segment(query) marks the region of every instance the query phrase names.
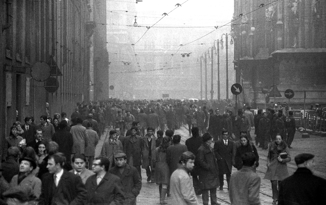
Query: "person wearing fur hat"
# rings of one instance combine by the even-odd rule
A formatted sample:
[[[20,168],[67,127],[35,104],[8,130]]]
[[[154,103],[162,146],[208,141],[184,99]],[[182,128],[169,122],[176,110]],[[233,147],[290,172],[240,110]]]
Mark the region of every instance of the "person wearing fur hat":
[[[28,157],[25,157],[20,159],[19,172],[19,174],[14,176],[11,181],[10,184],[11,187],[21,187],[23,190],[26,186],[27,187],[31,188],[30,192],[28,196],[31,199],[37,200],[40,197],[41,193],[41,180],[35,176],[36,175],[32,173],[35,168],[37,167],[36,160]]]

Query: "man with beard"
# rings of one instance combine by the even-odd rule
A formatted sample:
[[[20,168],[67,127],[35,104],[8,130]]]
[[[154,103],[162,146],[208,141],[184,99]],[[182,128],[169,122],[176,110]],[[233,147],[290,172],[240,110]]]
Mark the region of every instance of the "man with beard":
[[[109,172],[117,176],[121,179],[124,192],[125,199],[123,204],[128,205],[136,205],[137,200],[136,199],[140,192],[142,185],[141,179],[139,174],[136,168],[131,166],[127,164],[127,158],[126,154],[121,151],[118,152],[114,154],[115,162],[115,166]]]

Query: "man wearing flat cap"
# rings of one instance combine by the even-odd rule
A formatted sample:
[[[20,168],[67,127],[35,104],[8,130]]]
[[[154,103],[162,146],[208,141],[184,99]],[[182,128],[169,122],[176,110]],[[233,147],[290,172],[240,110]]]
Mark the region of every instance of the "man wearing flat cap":
[[[125,196],[124,205],[136,205],[136,197],[139,195],[142,185],[141,179],[139,174],[136,168],[127,164],[127,157],[125,153],[121,151],[119,151],[114,154],[115,165],[109,172],[117,176],[121,179],[124,192]]]
[[[29,197],[36,199],[40,198],[41,192],[41,188],[42,184],[40,179],[36,177],[34,173],[31,172],[37,167],[36,162],[36,160],[31,158],[26,157],[21,159],[20,158],[19,173],[19,174],[14,176],[11,181],[10,183],[10,187],[27,187],[31,188],[31,192]]]
[[[298,167],[295,173],[291,176],[285,179],[280,183],[279,194],[278,205],[301,205],[305,204],[309,205],[326,204],[326,196],[325,198],[326,190],[326,180],[314,175],[312,171],[314,164],[314,155],[307,153],[303,153],[295,156],[295,161]]]

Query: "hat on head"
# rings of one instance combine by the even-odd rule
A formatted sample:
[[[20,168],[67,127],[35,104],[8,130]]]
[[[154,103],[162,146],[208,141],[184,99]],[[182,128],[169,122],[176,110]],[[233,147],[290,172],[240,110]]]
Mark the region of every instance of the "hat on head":
[[[114,158],[127,158],[126,154],[125,153],[121,151],[117,151],[114,155]]]
[[[302,164],[305,162],[314,158],[314,155],[312,154],[307,153],[303,153],[301,154],[297,154],[299,155],[295,156],[295,161],[297,165]]]
[[[24,161],[29,161],[31,165],[33,168],[34,170],[37,166],[36,161],[31,158],[27,157],[23,157],[25,158],[21,158],[19,161],[21,164],[21,161],[26,160]]]

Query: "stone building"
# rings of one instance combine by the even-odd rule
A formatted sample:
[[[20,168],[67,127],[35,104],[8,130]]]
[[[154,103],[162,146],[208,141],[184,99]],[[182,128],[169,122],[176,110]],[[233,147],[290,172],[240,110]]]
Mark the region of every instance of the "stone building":
[[[268,0],[234,0],[235,9],[232,27],[235,40],[235,65],[237,82],[243,83],[244,91],[240,98],[240,102],[250,104],[255,107],[263,108],[265,103],[271,102],[290,103],[291,107],[303,108],[304,102],[310,105],[315,103],[326,104],[326,57],[326,1],[311,0],[307,1],[295,0],[284,0],[280,1]],[[285,97],[283,92],[288,89],[292,89],[295,93],[294,98],[289,101]]]

